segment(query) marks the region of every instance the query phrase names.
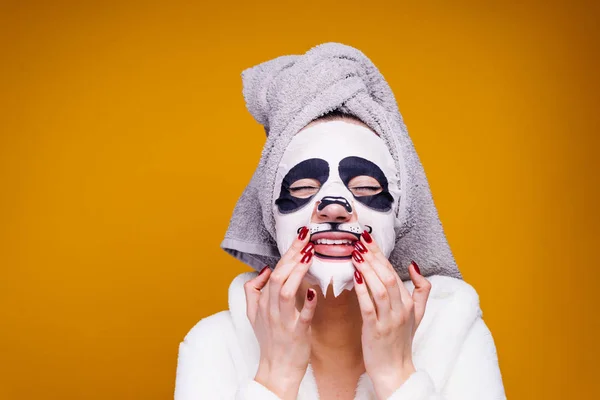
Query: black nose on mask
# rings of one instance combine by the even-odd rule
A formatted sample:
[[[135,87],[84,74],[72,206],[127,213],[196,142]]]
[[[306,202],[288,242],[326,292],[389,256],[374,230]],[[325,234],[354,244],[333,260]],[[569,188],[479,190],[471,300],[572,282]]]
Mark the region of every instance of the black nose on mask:
[[[351,205],[344,197],[332,196],[326,196],[321,199],[321,200],[317,208],[318,211],[322,211],[323,209],[329,205],[333,204],[337,204],[343,206],[348,213],[351,214],[353,210]]]

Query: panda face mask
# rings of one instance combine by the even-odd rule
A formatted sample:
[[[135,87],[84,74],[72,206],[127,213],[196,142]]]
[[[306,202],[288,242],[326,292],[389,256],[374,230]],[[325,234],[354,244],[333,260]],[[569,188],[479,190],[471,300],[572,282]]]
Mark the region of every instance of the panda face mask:
[[[274,210],[278,250],[283,254],[289,249],[302,226],[308,227],[311,241],[315,247],[315,254],[306,278],[312,284],[319,285],[325,296],[330,282],[336,297],[345,289],[352,290],[355,268],[352,263],[354,244],[365,229],[369,232],[387,258],[395,245],[395,212],[400,196],[399,175],[392,158],[383,140],[367,127],[343,119],[316,123],[296,134],[289,144],[278,167],[275,183]]]

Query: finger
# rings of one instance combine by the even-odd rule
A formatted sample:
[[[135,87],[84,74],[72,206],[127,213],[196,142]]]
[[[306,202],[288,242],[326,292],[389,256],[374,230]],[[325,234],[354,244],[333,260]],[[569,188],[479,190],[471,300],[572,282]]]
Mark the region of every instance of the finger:
[[[378,260],[389,269],[392,271],[395,271],[393,267],[386,256],[381,250],[377,244],[373,239],[369,233],[365,230],[361,235],[359,240],[355,244],[355,246],[359,252],[364,253],[369,252],[374,258]]]
[[[352,254],[352,260],[355,267],[362,275],[367,287],[372,294],[376,309],[377,315],[377,319],[381,321],[386,321],[390,318],[391,310],[390,295],[386,287],[381,281],[374,270],[372,265],[362,257],[362,256],[356,249]]]
[[[255,320],[260,320],[267,322],[269,321],[269,315],[270,293],[270,279],[269,279],[261,292],[260,296],[258,300],[258,309],[256,313]]]
[[[279,296],[279,292],[287,279],[292,269],[302,258],[305,253],[312,248],[311,243],[309,243],[310,236],[308,233],[308,228],[302,227],[298,235],[294,240],[291,246],[284,254],[279,261],[274,269],[273,274],[270,280],[272,283],[271,289],[273,290],[270,294]]]
[[[400,276],[396,272],[396,277],[400,290],[402,301],[405,307],[409,304],[414,302],[413,301],[412,296],[410,292],[406,287],[405,283],[401,280]]]
[[[383,284],[388,292],[390,300],[390,305],[392,310],[402,310],[403,305],[403,301],[401,293],[401,289],[399,283],[398,275],[385,257],[382,259],[369,249],[361,242],[356,242],[355,247],[355,251],[362,255],[365,261],[370,264],[380,280]]]
[[[270,267],[265,266],[260,272],[257,276],[248,281],[244,285],[244,289],[246,297],[246,303],[247,309],[246,313],[251,323],[254,324],[258,307],[259,298],[261,294],[261,290],[267,282],[271,273]]]
[[[393,265],[389,264],[389,260],[381,250],[375,241],[369,236],[365,236],[369,233],[364,231],[361,236],[359,241],[357,241],[355,245],[359,246],[363,246],[364,248],[372,253],[374,257],[383,262],[387,261],[389,268],[393,270]],[[372,241],[370,242],[367,241],[367,237]]]
[[[289,249],[285,252],[281,258],[282,262],[286,262],[293,258],[295,255],[302,251],[302,250],[310,240],[310,233],[309,229],[304,225],[299,231],[297,235]]]
[[[379,247],[375,241],[367,230],[364,230],[360,237],[360,242],[371,252],[376,256],[378,256],[382,254],[382,253]]]
[[[311,256],[314,246],[309,240],[308,229],[304,226],[303,229],[295,240],[291,248],[289,249],[278,263],[273,272],[270,279],[270,312],[272,317],[276,318],[280,318],[280,299],[281,291],[293,270],[302,260],[307,261],[307,257]]]
[[[285,315],[287,317],[295,317],[296,313],[296,295],[299,287],[302,281],[309,269],[313,259],[314,254],[314,250],[312,248],[305,253],[290,274],[287,280],[283,286],[280,293],[280,310],[281,316]]]
[[[370,234],[365,230],[361,235],[359,241],[355,242],[355,246],[361,246],[367,251],[372,252],[373,256],[385,264],[392,270],[394,270],[393,266],[389,262],[388,258],[386,256],[381,250]],[[387,261],[387,263],[384,262]]]
[[[415,325],[418,326],[424,315],[428,298],[432,287],[430,281],[420,274],[417,264],[413,260],[409,266],[409,274],[415,286],[412,296],[414,302],[415,312]]]
[[[360,272],[356,269],[354,277],[354,286],[356,294],[358,299],[362,317],[363,318],[363,322],[373,324],[377,322],[377,315],[376,311],[375,306],[370,296],[366,285],[364,282],[364,278]]]
[[[296,327],[296,332],[305,334],[310,327],[315,311],[317,303],[317,294],[315,290],[309,287],[305,296],[305,300],[304,305],[299,315]]]
[[[405,304],[411,301],[411,295],[410,293],[403,283],[394,267],[367,231],[364,231],[359,241],[356,242],[355,247],[363,248],[365,252],[369,252],[387,268],[394,273],[400,291],[400,295],[403,302]]]

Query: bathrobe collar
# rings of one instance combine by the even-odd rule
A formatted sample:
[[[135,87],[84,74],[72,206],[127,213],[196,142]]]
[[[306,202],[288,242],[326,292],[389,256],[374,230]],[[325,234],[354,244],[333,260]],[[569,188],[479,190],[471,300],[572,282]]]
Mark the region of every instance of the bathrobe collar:
[[[415,334],[413,342],[413,362],[417,370],[427,370],[438,391],[444,386],[469,329],[477,318],[482,316],[478,295],[472,286],[461,279],[440,275],[433,275],[426,278],[431,282],[432,286],[425,314]],[[242,374],[241,379],[253,378],[258,368],[260,356],[260,348],[252,327],[246,315],[246,300],[243,284],[256,276],[256,271],[239,275],[232,282],[229,289],[229,308],[240,348],[232,349],[237,371]],[[317,387],[310,363],[299,391],[298,399],[316,399],[318,395]],[[360,377],[356,391],[356,399],[376,399],[371,380],[366,373]],[[411,294],[415,288],[411,280],[403,283]]]

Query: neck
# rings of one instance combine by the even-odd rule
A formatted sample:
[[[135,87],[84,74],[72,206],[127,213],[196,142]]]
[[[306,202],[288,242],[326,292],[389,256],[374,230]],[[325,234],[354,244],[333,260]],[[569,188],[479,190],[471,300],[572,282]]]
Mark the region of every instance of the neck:
[[[354,291],[344,291],[336,298],[333,294],[331,286],[328,287],[327,297],[323,297],[320,291],[318,291],[318,302],[311,325],[312,343],[311,363],[321,365],[334,364],[351,368],[364,368],[363,363],[361,339],[362,321],[358,300]]]

